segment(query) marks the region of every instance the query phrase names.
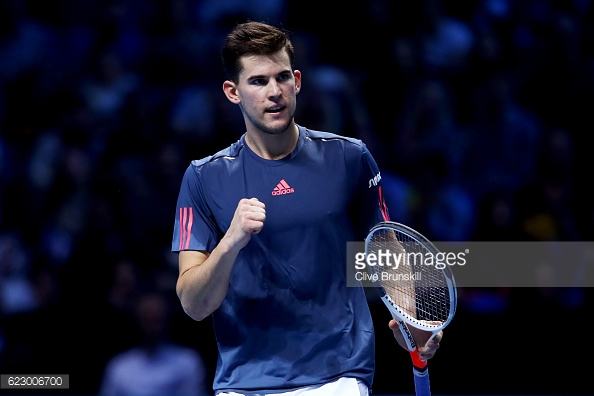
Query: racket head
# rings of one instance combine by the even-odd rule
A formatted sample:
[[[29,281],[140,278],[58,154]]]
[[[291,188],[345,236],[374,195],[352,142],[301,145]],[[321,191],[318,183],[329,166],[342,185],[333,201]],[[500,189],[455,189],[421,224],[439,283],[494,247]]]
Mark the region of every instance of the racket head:
[[[435,333],[446,327],[452,320],[456,310],[457,296],[455,281],[449,265],[438,267],[426,263],[431,262],[436,263],[440,252],[434,244],[417,231],[405,225],[395,222],[387,221],[376,224],[369,232],[365,240],[365,255],[375,254],[377,258],[381,253],[400,254],[401,259],[398,266],[367,265],[366,268],[372,277],[373,284],[376,286],[381,298],[395,318],[403,321],[410,326]],[[404,279],[397,274],[406,276],[406,272],[410,275],[409,279]],[[392,273],[392,277],[382,274],[382,272]]]

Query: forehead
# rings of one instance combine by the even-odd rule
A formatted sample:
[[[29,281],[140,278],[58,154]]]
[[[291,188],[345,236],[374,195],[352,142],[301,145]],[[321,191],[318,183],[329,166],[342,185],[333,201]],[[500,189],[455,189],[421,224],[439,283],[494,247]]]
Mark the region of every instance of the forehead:
[[[240,74],[240,78],[249,78],[253,76],[275,75],[283,71],[291,70],[291,66],[289,56],[285,50],[282,50],[276,53],[267,55],[247,55],[242,57],[240,61],[242,68]]]

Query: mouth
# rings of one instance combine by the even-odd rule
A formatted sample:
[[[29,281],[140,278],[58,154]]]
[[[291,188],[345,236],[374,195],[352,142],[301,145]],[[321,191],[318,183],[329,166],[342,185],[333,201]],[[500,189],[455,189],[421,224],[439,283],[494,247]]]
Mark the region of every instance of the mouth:
[[[278,113],[282,111],[287,107],[285,106],[278,105],[278,106],[271,107],[265,110],[266,113],[269,113],[273,114]]]

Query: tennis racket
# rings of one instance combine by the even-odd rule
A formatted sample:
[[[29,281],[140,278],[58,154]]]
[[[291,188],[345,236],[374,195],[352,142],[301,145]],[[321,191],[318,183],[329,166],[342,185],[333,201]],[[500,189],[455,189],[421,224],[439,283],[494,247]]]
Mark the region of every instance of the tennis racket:
[[[371,229],[365,241],[365,256],[368,263],[366,267],[370,279],[379,292],[381,298],[394,318],[399,324],[412,359],[415,389],[417,396],[431,395],[427,362],[419,357],[417,346],[408,326],[433,333],[428,341],[434,338],[437,333],[448,325],[454,316],[457,302],[456,286],[449,265],[437,265],[438,261],[443,264],[443,254],[425,237],[413,229],[402,224],[388,221],[379,223]]]

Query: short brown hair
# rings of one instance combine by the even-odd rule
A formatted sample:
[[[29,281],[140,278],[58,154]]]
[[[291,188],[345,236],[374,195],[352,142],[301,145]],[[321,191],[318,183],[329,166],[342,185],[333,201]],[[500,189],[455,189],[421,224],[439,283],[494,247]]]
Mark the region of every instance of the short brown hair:
[[[221,52],[224,71],[228,79],[237,83],[241,67],[240,58],[247,55],[268,55],[273,54],[285,49],[289,57],[291,65],[291,69],[294,69],[294,50],[288,32],[284,30],[268,24],[260,22],[249,21],[237,25],[228,35]]]

